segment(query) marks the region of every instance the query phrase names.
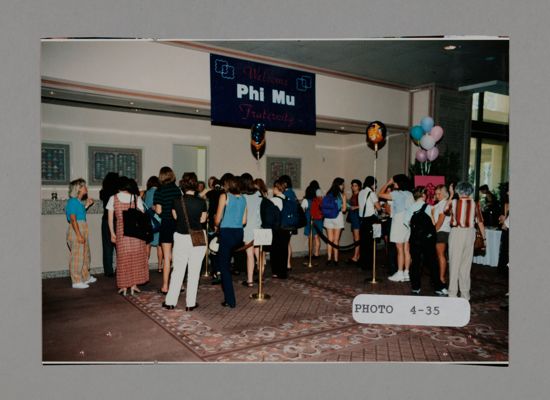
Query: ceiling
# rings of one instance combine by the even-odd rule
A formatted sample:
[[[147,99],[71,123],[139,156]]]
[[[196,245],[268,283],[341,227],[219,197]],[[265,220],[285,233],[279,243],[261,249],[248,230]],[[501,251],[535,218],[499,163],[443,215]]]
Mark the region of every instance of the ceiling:
[[[250,41],[207,41],[202,43],[221,48],[236,50],[313,67],[351,75],[362,78],[400,85],[410,89],[424,85],[433,84],[453,89],[493,81],[492,86],[477,90],[489,90],[508,95],[508,40],[347,40],[343,41],[327,40],[290,40]],[[81,91],[64,90],[43,85],[42,90],[42,101],[46,103],[114,110],[128,112],[167,115],[186,118],[209,118],[210,110],[139,99],[131,99]],[[363,125],[341,127],[337,122],[318,122],[318,130],[342,134],[364,132]],[[448,51],[443,49],[448,43],[456,46],[456,50]]]
[[[509,59],[508,55],[509,43],[508,39],[492,40],[457,40],[437,39],[423,40],[404,39],[398,40],[288,40],[207,41],[203,43],[223,48],[231,49],[345,73],[369,79],[402,85],[411,88],[434,83],[441,86],[456,89],[463,86],[492,81],[508,82]],[[450,51],[446,50],[442,47],[450,44],[455,45],[457,49]]]

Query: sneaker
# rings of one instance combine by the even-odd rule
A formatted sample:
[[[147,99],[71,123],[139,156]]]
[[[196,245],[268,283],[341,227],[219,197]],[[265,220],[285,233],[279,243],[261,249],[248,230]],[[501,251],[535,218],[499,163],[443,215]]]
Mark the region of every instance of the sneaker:
[[[439,296],[448,296],[448,290],[445,288],[441,288],[443,289],[437,290],[436,289],[435,294],[437,294]]]
[[[408,282],[410,281],[410,277],[409,272],[408,270],[405,270],[403,274],[403,280],[404,282]]]
[[[79,282],[79,283],[72,284],[72,288],[77,289],[85,289],[89,287],[89,285],[83,282]]]
[[[392,275],[393,276],[388,277],[389,280],[395,282],[404,282],[404,275],[403,271],[397,271],[397,272]]]
[[[419,289],[413,290],[415,289],[411,290],[412,295],[420,295],[421,289]]]
[[[216,285],[221,284],[221,277],[216,277],[212,279],[211,283],[212,285]]]
[[[88,279],[84,283],[86,284],[95,283],[97,280],[98,279],[91,275],[90,275]]]

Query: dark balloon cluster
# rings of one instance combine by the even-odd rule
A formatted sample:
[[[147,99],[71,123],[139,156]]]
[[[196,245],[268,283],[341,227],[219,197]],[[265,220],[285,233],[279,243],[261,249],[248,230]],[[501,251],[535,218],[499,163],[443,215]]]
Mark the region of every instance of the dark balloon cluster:
[[[266,135],[265,125],[261,123],[257,123],[252,126],[251,131],[251,151],[254,157],[258,160],[264,155],[266,147],[266,138],[265,133]]]

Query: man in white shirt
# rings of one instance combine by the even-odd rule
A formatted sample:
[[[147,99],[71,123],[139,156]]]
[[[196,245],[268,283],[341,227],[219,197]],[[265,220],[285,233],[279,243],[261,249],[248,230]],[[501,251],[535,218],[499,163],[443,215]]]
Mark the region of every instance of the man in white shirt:
[[[380,209],[378,198],[375,192],[376,180],[373,176],[369,176],[364,180],[363,188],[358,194],[359,216],[361,221],[360,230],[360,258],[359,262],[362,270],[367,270],[372,268],[373,254],[373,223],[378,221],[376,210]]]

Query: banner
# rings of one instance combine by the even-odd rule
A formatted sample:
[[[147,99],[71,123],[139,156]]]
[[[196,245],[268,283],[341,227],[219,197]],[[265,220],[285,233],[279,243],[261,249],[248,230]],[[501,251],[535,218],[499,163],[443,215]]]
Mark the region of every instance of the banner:
[[[264,123],[267,131],[280,131],[314,135],[316,131],[315,86],[315,74],[213,54],[210,57],[211,97],[211,124],[216,125],[225,125],[249,128],[256,123]]]

